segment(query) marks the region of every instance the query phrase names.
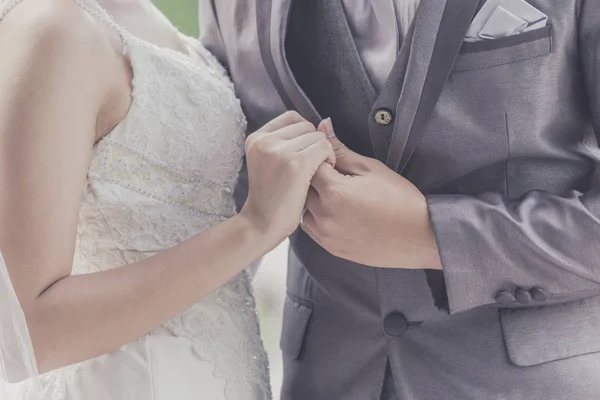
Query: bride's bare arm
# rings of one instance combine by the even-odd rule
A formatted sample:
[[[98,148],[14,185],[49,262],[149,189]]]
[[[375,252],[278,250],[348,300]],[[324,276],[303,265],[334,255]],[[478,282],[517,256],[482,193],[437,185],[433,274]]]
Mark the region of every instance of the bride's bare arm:
[[[247,141],[251,187],[249,200],[241,214],[194,237],[174,248],[135,264],[89,275],[71,276],[79,209],[93,144],[98,135],[99,123],[110,97],[117,63],[109,61],[113,53],[103,36],[94,29],[54,16],[20,18],[17,9],[0,25],[0,122],[0,244],[12,281],[28,322],[40,371],[46,371],[94,357],[116,349],[182,312],[237,274],[248,264],[275,246],[296,228],[312,177],[320,164],[334,154],[325,136],[295,114],[287,114],[273,121]]]

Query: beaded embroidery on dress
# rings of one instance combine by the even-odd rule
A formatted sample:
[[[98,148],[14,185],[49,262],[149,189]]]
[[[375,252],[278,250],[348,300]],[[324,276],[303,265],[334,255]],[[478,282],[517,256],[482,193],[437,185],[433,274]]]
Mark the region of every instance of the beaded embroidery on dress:
[[[95,146],[80,212],[73,274],[84,274],[134,263],[169,248],[235,214],[232,194],[242,162],[246,122],[232,84],[225,71],[215,58],[194,39],[185,38],[187,46],[195,52],[189,55],[155,46],[127,33],[93,0],[73,0],[93,16],[114,28],[121,37],[124,51],[130,60],[134,75],[131,108],[122,122]],[[262,400],[271,398],[267,357],[262,344],[249,274],[244,272],[187,311],[114,353],[48,373],[21,383],[3,385],[0,389],[1,399],[88,400],[124,399],[157,400]],[[0,21],[19,1],[0,1]]]

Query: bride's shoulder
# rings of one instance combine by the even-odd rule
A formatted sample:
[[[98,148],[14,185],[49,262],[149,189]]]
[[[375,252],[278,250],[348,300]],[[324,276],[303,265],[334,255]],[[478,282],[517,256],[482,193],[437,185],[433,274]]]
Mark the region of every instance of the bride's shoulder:
[[[78,52],[85,51],[87,57],[93,58],[95,52],[108,50],[105,32],[98,25],[92,17],[72,0],[24,0],[8,11],[4,19],[0,21],[0,51],[8,49],[15,50],[22,54],[34,54],[42,55],[48,61],[55,57],[65,56],[72,52]],[[0,0],[0,4],[7,2]]]
[[[106,104],[116,96],[123,99],[121,84],[126,73],[123,67],[123,58],[118,39],[116,45],[106,32],[104,26],[98,23],[72,0],[25,0],[11,10],[0,23],[0,106],[0,110],[7,105],[14,107],[21,101],[27,101],[40,109],[44,106],[39,99],[52,99],[65,104],[83,114],[91,114],[104,117],[107,109],[112,112]],[[33,113],[42,111],[28,107],[24,112]],[[114,118],[109,113],[110,122]],[[1,5],[7,0],[0,0]],[[72,99],[79,99],[75,103]]]

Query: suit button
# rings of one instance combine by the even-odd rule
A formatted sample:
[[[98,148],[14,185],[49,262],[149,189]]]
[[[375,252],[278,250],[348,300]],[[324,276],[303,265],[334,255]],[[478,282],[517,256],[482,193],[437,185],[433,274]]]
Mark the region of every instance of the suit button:
[[[531,294],[527,290],[519,288],[515,292],[515,297],[518,302],[522,304],[527,304],[531,303],[532,299],[532,298]]]
[[[386,126],[392,123],[393,119],[393,115],[392,114],[389,110],[382,108],[377,110],[376,109],[374,117],[376,122],[380,125]]]
[[[385,332],[391,336],[399,336],[403,335],[406,330],[408,326],[408,321],[402,313],[398,312],[393,312],[386,316],[384,320],[384,328]]]
[[[495,300],[497,303],[502,304],[508,304],[513,303],[515,299],[514,295],[510,292],[506,291],[501,291],[496,295]]]
[[[530,290],[531,297],[538,302],[542,302],[547,301],[548,297],[547,293],[544,288],[538,286],[534,287]]]

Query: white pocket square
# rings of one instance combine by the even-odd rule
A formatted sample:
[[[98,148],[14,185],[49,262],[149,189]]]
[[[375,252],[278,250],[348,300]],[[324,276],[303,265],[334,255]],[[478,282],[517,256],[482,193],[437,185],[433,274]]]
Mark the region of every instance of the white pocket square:
[[[474,18],[465,38],[465,41],[477,41],[493,39],[514,35],[545,27],[548,20],[548,16],[535,8],[524,0],[488,0]]]

